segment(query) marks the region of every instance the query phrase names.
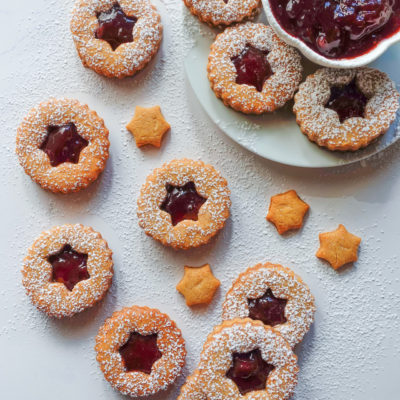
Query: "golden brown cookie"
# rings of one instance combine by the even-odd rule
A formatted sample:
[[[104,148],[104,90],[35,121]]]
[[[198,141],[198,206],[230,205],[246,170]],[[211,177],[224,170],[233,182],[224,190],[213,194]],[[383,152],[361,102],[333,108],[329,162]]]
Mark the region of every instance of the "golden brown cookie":
[[[302,69],[300,56],[296,50],[285,43],[276,35],[271,27],[258,23],[248,22],[227,28],[217,36],[211,47],[207,68],[209,81],[216,96],[222,99],[225,105],[229,106],[238,111],[249,114],[259,114],[273,111],[281,107],[292,98],[302,78]]]
[[[31,178],[45,189],[55,192],[68,193],[78,191],[86,187],[95,180],[105,167],[109,152],[108,131],[100,117],[86,105],[82,105],[76,100],[62,98],[57,100],[53,98],[31,109],[17,130],[16,149],[20,164]]]
[[[319,234],[320,246],[316,254],[317,257],[324,259],[330,263],[335,270],[346,264],[357,261],[358,259],[358,250],[361,242],[361,238],[349,233],[341,223],[335,231]]]
[[[302,227],[304,217],[309,209],[309,205],[299,198],[295,190],[291,190],[271,197],[271,200],[268,213],[266,219],[274,224],[279,234],[282,234],[290,230],[298,229]]]
[[[375,69],[365,67],[354,69],[345,69],[341,70],[324,68],[307,77],[306,81],[301,84],[298,92],[295,96],[294,112],[301,131],[312,141],[331,150],[354,151],[367,146],[378,137],[386,132],[396,117],[396,113],[399,107],[399,94],[394,83],[385,73]]]
[[[259,13],[261,5],[261,0],[184,0],[185,5],[187,6],[192,14],[196,16],[202,21],[212,26],[222,27],[248,19],[252,19]]]
[[[84,66],[88,67],[100,74],[110,77],[121,78],[132,75],[144,68],[158,51],[162,37],[162,27],[159,14],[154,6],[147,0],[76,0],[72,15],[70,27],[76,48]]]
[[[210,165],[184,158],[179,160],[174,160],[153,171],[148,177],[140,192],[137,214],[139,219],[139,224],[144,230],[146,234],[166,245],[181,249],[186,249],[206,244],[224,225],[229,215],[229,209],[231,204],[229,191],[226,180]]]
[[[97,335],[95,349],[97,353],[97,360],[106,379],[115,389],[126,395],[134,397],[151,395],[167,388],[180,374],[185,362],[186,353],[184,340],[178,327],[169,317],[158,310],[145,307],[134,306],[125,308],[114,313],[111,317],[107,319]]]
[[[239,318],[249,318],[262,321],[266,325],[271,326],[285,338],[289,343],[293,347],[301,341],[313,322],[315,310],[314,298],[305,282],[290,269],[277,264],[265,263],[251,267],[239,275],[227,293],[222,308],[222,320],[228,320]]]
[[[220,285],[220,281],[214,276],[209,265],[207,264],[200,267],[194,267],[184,266],[184,276],[175,288],[185,297],[186,303],[189,306],[200,304],[209,304],[212,300],[216,291]]]
[[[24,287],[33,304],[40,310],[52,317],[60,318],[69,317],[92,306],[104,297],[112,282],[113,271],[112,252],[108,247],[107,242],[92,228],[77,224],[58,226],[42,233],[34,242],[24,260],[22,271]]]
[[[207,400],[206,396],[201,389],[199,380],[200,374],[198,370],[195,370],[192,375],[186,378],[185,384],[181,388],[180,393],[177,400]]]
[[[134,116],[128,124],[126,128],[132,133],[135,139],[137,147],[139,147],[150,144],[156,147],[160,147],[163,136],[170,128],[169,123],[164,118],[161,112],[160,106],[156,106],[148,108],[137,106],[135,110]]]
[[[209,335],[202,351],[198,368],[200,385],[208,400],[241,400],[244,395],[246,399],[274,399],[279,400],[287,399],[293,394],[297,381],[297,377],[299,369],[297,365],[297,358],[287,341],[275,330],[259,321],[248,319],[235,319],[230,321],[226,321],[214,328],[213,332]]]

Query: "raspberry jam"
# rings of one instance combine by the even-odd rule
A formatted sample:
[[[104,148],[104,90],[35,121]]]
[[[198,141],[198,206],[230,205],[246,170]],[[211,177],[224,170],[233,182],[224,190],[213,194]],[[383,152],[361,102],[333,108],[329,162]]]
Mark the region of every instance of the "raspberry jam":
[[[383,39],[393,35],[400,30],[400,0],[269,0],[273,14],[280,24],[287,32],[301,40],[315,51],[328,58],[352,58],[364,54],[374,47]]]
[[[261,297],[257,299],[248,299],[249,317],[252,319],[261,321],[265,324],[271,326],[282,324],[286,322],[285,313],[285,309],[287,301],[286,299],[280,299],[275,297],[270,289],[268,289],[265,294]]]
[[[162,204],[161,203],[160,209],[167,212],[171,215],[171,221],[174,226],[184,220],[191,220],[198,221],[198,213],[201,207],[206,201],[207,199],[199,195],[196,190],[194,182],[189,182],[182,186],[176,186],[169,184],[166,185],[167,194]]]
[[[72,123],[61,125],[51,125],[47,127],[47,135],[40,147],[48,156],[50,161],[51,166],[55,167],[64,162],[77,163],[79,162],[80,151],[88,145],[88,141],[78,134],[76,126]]]
[[[325,107],[336,111],[339,116],[340,122],[343,123],[346,119],[354,117],[363,117],[364,113],[365,107],[368,101],[367,97],[359,90],[356,84],[355,79],[351,83],[345,86],[333,86],[331,89],[331,94],[329,99]]]
[[[153,365],[162,355],[157,346],[157,334],[146,335],[142,335],[136,332],[133,332],[126,343],[118,350],[122,358],[126,371],[130,372],[133,371],[138,371],[150,374]]]
[[[237,74],[236,81],[237,84],[245,84],[253,86],[260,92],[261,92],[265,81],[273,74],[271,67],[267,59],[268,51],[262,51],[249,44],[248,43],[241,53],[237,56],[230,58],[236,69]]]
[[[137,21],[137,17],[128,17],[124,12],[119,4],[115,3],[108,11],[97,13],[97,17],[99,25],[95,33],[95,38],[103,40],[108,41],[114,52],[121,44],[133,41],[133,27]]]
[[[88,255],[74,251],[70,245],[65,245],[59,253],[49,256],[48,260],[52,267],[52,281],[55,282],[63,283],[68,290],[72,291],[75,285],[79,282],[90,278],[87,268],[87,263]]]
[[[262,358],[260,350],[256,349],[247,353],[233,353],[232,367],[228,371],[226,375],[229,378],[234,381],[242,395],[252,391],[265,389],[268,376],[274,368],[274,366],[265,362]]]

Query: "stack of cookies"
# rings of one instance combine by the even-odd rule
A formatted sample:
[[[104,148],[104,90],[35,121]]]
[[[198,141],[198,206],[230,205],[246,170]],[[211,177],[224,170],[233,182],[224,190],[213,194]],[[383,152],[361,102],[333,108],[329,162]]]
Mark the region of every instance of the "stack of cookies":
[[[204,344],[198,367],[182,387],[179,400],[226,400],[239,399],[244,395],[250,399],[287,399],[293,394],[297,381],[298,370],[297,358],[292,349],[301,341],[313,322],[315,310],[314,298],[308,287],[301,278],[288,268],[270,263],[265,263],[249,268],[238,277],[228,291],[222,307],[222,324],[216,326]]]

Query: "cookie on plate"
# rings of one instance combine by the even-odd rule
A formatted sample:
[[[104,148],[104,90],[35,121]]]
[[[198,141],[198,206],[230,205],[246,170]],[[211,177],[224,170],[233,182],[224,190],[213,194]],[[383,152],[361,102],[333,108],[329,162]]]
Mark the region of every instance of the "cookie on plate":
[[[301,130],[309,139],[317,144],[330,150],[355,151],[368,145],[387,131],[396,117],[396,113],[399,107],[399,94],[394,83],[385,73],[375,69],[365,67],[353,69],[333,69],[323,68],[308,76],[305,82],[300,85],[299,90],[295,97],[295,102],[293,110]]]
[[[242,24],[229,27],[217,36],[211,47],[207,68],[209,81],[216,96],[222,99],[225,105],[229,106],[238,111],[248,114],[260,114],[273,111],[281,107],[292,98],[302,78],[302,68],[300,55],[296,50],[285,43],[277,36],[271,27],[258,23],[247,22]]]
[[[241,22],[244,20],[253,18],[259,13],[261,5],[261,0],[184,0],[185,5],[187,6],[192,14],[196,16],[202,21],[212,26],[223,27],[237,22]]]

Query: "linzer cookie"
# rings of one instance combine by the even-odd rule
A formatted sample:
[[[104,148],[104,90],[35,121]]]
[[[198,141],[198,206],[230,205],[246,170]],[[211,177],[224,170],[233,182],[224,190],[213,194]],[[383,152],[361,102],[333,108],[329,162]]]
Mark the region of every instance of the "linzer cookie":
[[[229,216],[229,209],[231,204],[229,191],[226,180],[210,165],[188,159],[181,159],[172,161],[155,170],[148,177],[141,190],[138,200],[138,211],[139,225],[143,228],[146,234],[166,245],[179,249],[186,249],[206,244],[224,225],[226,220]]]
[[[103,298],[111,284],[113,273],[112,251],[108,247],[107,243],[100,235],[91,228],[78,224],[58,226],[42,233],[35,241],[24,260],[22,271],[24,288],[36,307],[50,316],[58,318],[69,317],[90,307]]]
[[[386,132],[396,117],[396,113],[399,107],[399,96],[394,83],[384,72],[370,68],[347,69],[341,70],[323,68],[308,76],[305,82],[300,85],[299,90],[295,97],[294,111],[301,130],[310,140],[330,150],[354,151],[367,146],[373,141]]]
[[[199,367],[198,366],[200,386],[208,400],[238,400],[244,398],[249,399],[274,399],[279,400],[287,399],[292,395],[297,382],[298,369],[296,356],[287,342],[280,333],[258,321],[247,319],[237,319],[226,321],[214,328],[213,332],[209,335],[201,353]]]
[[[222,99],[224,104],[244,113],[253,114],[259,114],[273,111],[281,107],[292,98],[302,78],[302,69],[300,56],[297,51],[280,40],[271,27],[258,23],[247,22],[247,23],[227,28],[217,36],[211,48],[208,60],[208,76],[211,86],[217,97]]]
[[[84,66],[88,67],[100,74],[110,77],[121,78],[132,75],[144,68],[158,51],[162,37],[162,27],[159,14],[149,0],[108,0],[76,0],[71,21],[71,30],[78,53]]]
[[[314,318],[315,308],[314,299],[308,287],[298,275],[288,268],[276,264],[266,263],[249,268],[239,276],[227,293],[223,305],[222,320],[230,320],[236,318],[249,318],[262,321],[266,325],[271,326],[285,338],[292,347],[299,343],[312,324]]]
[[[180,331],[174,322],[166,315],[157,310],[146,307],[133,306],[116,312],[104,322],[96,338],[96,344],[97,360],[106,379],[115,389],[126,395],[134,397],[151,395],[167,388],[180,374],[185,362],[186,353],[185,344]]]
[[[196,16],[202,21],[210,25],[215,26],[222,27],[236,22],[240,22],[246,19],[253,19],[259,12],[261,4],[261,0],[184,0],[185,5],[187,6],[192,14]]]
[[[82,105],[76,100],[62,98],[64,99],[51,99],[31,109],[18,128],[16,142],[16,151],[20,163],[26,172],[31,178],[45,189],[55,192],[65,193],[78,191],[86,187],[97,178],[104,168],[109,154],[109,148],[108,131],[100,117],[86,105]]]

